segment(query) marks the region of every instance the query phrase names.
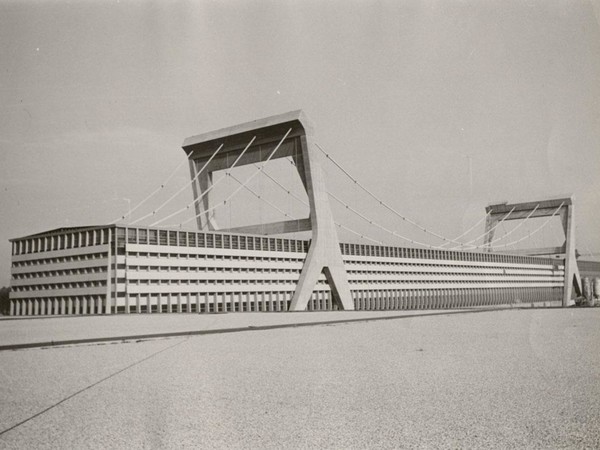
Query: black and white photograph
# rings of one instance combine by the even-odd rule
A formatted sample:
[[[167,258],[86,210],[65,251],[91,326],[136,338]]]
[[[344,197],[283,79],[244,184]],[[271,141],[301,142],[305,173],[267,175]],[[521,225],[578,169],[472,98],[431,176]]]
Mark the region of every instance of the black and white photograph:
[[[596,0],[0,0],[0,449],[600,449],[600,2]]]

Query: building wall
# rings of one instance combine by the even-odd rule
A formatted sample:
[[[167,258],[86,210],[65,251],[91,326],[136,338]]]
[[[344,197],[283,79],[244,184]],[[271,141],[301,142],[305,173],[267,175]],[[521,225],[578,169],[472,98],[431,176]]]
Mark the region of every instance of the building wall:
[[[308,250],[308,241],[255,236],[107,226],[90,230],[69,230],[50,236],[29,237],[13,241],[13,256],[11,310],[14,315],[175,312],[264,311],[287,311]],[[564,266],[551,259],[483,253],[446,251],[350,244],[340,244],[356,309],[425,309],[560,300],[564,285]],[[308,310],[336,310],[323,274],[315,287]]]
[[[106,296],[110,283],[108,268],[109,264],[111,228],[101,228],[55,234],[48,236],[32,237],[13,241],[11,276],[11,315],[95,314],[104,312]]]

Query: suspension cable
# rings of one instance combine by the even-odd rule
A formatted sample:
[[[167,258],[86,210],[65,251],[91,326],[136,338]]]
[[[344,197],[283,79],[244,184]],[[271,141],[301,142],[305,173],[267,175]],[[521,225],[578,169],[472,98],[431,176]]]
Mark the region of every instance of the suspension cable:
[[[308,207],[309,207],[309,204],[299,197],[292,192],[273,177],[265,171],[263,171],[263,174],[271,180],[288,194],[292,197],[294,198],[304,205]]]
[[[360,237],[360,238],[368,240],[380,245],[383,245],[383,242],[377,240],[353,230],[339,223],[335,222],[334,222],[336,226]]]
[[[191,202],[182,208],[162,219],[157,221],[149,226],[154,226],[167,220],[174,216],[179,214],[187,210],[192,206],[193,206],[203,198],[217,185],[226,177],[221,177],[214,183],[210,186],[199,196]],[[230,175],[231,170],[235,167],[241,158],[257,137],[255,135],[249,142],[244,149],[236,159],[232,165],[226,172],[226,176]],[[210,160],[204,166],[201,170],[198,175],[202,172],[207,165]]]
[[[487,244],[488,245],[494,244],[494,243],[504,239],[518,229],[527,222],[528,219],[533,215],[540,205],[539,206],[539,202],[536,206],[524,220],[518,224],[515,228],[511,230],[507,233],[496,239]],[[482,243],[481,247],[485,247],[487,245]]]
[[[512,213],[516,208],[516,206],[514,206],[500,221],[489,230],[485,232],[479,236],[467,242],[463,243],[459,246],[452,247],[451,250],[455,250],[456,249],[466,247],[464,246],[471,248],[478,248],[481,246],[477,246],[469,245],[475,242],[489,234],[493,231],[507,219]]]
[[[343,229],[360,237],[378,244],[383,245],[383,242],[376,240],[358,232],[337,222],[334,222],[335,225],[342,229]],[[285,216],[290,218],[293,220],[300,220],[286,213],[278,207],[272,203],[268,201],[259,194],[258,194],[249,188],[247,186],[246,188],[259,199],[271,206]],[[288,193],[305,205],[308,206],[308,204],[301,199],[295,196],[288,190],[276,180],[270,176],[266,172],[262,172],[266,175],[279,186],[283,189]],[[232,176],[233,179],[241,183],[238,179]]]
[[[490,209],[490,211],[476,223],[471,227],[460,235],[454,238],[454,240],[457,240],[465,236],[483,222],[492,213],[492,209]],[[445,242],[439,246],[440,249],[444,248],[449,242]]]
[[[129,210],[127,214],[123,215],[109,223],[111,225],[130,216],[134,212],[156,194],[166,186],[171,179],[177,172],[182,165],[188,160],[190,156],[193,152],[193,150],[187,154],[187,159],[178,164],[177,166],[167,178],[158,188],[153,191],[133,208]]]
[[[236,177],[234,175],[230,175],[231,178],[238,183],[260,200],[266,203],[275,209],[286,217],[287,217],[293,220],[298,220],[290,215],[274,204],[262,196],[246,185]]]
[[[323,149],[318,143],[315,143],[316,147],[339,169],[358,186],[378,203],[404,221],[416,227],[422,231],[445,241],[461,245],[463,243],[445,237],[439,234],[427,229],[416,222],[404,216],[376,196],[359,182],[358,180],[351,175],[327,153]]]
[[[536,205],[536,206],[524,220],[520,223],[513,229],[506,233],[502,236],[498,238],[493,240],[486,244],[485,243],[478,245],[469,245],[472,241],[467,244],[469,249],[478,249],[485,248],[488,246],[493,246],[493,244],[502,240],[519,228],[529,219],[538,208],[539,204]],[[484,236],[488,234],[507,218],[514,210],[517,207],[515,206],[496,226],[483,235]]]
[[[398,234],[394,231],[390,230],[374,221],[350,206],[344,202],[332,193],[328,192],[329,195],[335,200],[344,206],[349,210],[370,224],[380,229],[401,239],[412,243],[433,249],[437,249],[438,247],[416,241],[414,240]]]
[[[564,203],[563,201],[559,206],[549,218],[539,227],[532,232],[531,231],[528,235],[521,238],[515,241],[501,245],[493,246],[493,248],[502,248],[517,244],[521,242],[526,239],[530,238],[546,226],[550,221],[560,210],[563,207]]]
[[[222,202],[212,207],[202,211],[194,217],[191,218],[179,224],[181,226],[195,219],[203,214],[206,214],[216,209],[221,206],[226,205],[228,201],[232,198],[246,185],[257,175],[264,170],[264,168],[270,160],[280,147],[292,130],[290,127],[289,129],[265,161],[258,170],[254,172],[251,176],[247,178],[245,182],[241,185],[230,195]]]
[[[211,161],[222,148],[225,144],[221,144],[217,149],[206,162],[200,170],[189,183],[187,183],[174,194],[165,201],[156,209],[142,217],[130,223],[131,226],[149,217],[155,215],[159,211],[178,195],[185,190],[189,186],[194,183],[203,171],[208,165]]]
[[[268,172],[265,171],[262,173],[266,176],[278,186],[288,194],[301,203],[305,206],[309,207],[310,205],[301,198],[296,195],[290,190],[279,182],[278,180],[271,176]],[[380,245],[384,245],[382,241],[377,240],[358,232],[338,222],[333,223],[340,228],[345,230],[359,237],[370,241]],[[413,241],[408,238],[404,238],[404,239],[414,243],[427,246],[427,244],[420,244],[419,242]],[[386,231],[393,234],[397,237],[403,237],[389,230],[382,228]],[[290,163],[294,166],[297,165],[290,159]],[[370,219],[363,217],[363,219],[368,221],[372,223]],[[333,197],[333,195],[329,192],[327,193]],[[348,206],[348,210],[352,208]],[[357,214],[361,213],[355,212]]]

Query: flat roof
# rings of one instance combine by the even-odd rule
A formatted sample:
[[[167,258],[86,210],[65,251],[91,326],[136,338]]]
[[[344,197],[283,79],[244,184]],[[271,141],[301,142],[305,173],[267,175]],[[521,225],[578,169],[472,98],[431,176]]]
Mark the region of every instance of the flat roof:
[[[43,237],[72,232],[77,231],[83,231],[99,229],[103,229],[111,227],[115,227],[118,225],[112,224],[108,224],[104,225],[91,225],[85,226],[63,227],[53,229],[20,237],[8,239],[10,243],[11,242],[25,239]]]
[[[222,153],[243,148],[251,139],[256,138],[252,147],[280,140],[291,127],[293,129],[288,136],[289,139],[305,134],[312,134],[313,127],[311,122],[302,110],[296,110],[281,114],[272,116],[201,134],[186,138],[182,146],[186,153],[193,151],[189,158],[201,158],[211,156],[219,146],[223,144]]]

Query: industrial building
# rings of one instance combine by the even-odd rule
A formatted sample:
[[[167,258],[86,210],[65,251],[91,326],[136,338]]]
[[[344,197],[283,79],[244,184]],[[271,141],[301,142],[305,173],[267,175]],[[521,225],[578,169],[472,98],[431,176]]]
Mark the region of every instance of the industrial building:
[[[329,196],[315,146],[312,126],[301,110],[187,138],[183,146],[189,161],[197,231],[170,228],[134,226],[134,222],[85,227],[62,228],[12,240],[12,269],[10,311],[13,315],[99,314],[188,312],[346,310],[429,309],[537,302],[561,301],[564,307],[570,303],[572,286],[580,287],[574,247],[573,205],[571,198],[511,205],[503,204],[489,206],[486,227],[486,248],[461,251],[437,247],[421,248],[345,243],[338,241],[337,228],[345,226],[334,222],[329,203]],[[209,194],[213,186],[213,171],[230,171],[237,166],[255,165],[257,170],[239,189],[246,186],[248,180],[261,172],[270,159],[287,158],[291,160],[308,196],[309,217],[272,223],[263,223],[228,229],[219,228],[211,214],[220,204],[211,205]],[[566,239],[563,246],[537,256],[492,252],[494,229],[505,220],[561,217]],[[309,240],[287,239],[279,236],[299,231],[311,231]],[[549,257],[560,252],[560,258]]]
[[[142,228],[114,226],[64,228],[12,240],[11,315],[95,314],[246,311],[288,311],[307,255],[309,241],[212,232],[191,232]],[[556,259],[485,253],[465,252],[350,244],[340,244],[355,309],[422,309],[504,304],[520,302],[562,300],[564,268]],[[329,310],[338,308],[324,274],[315,286],[307,306],[307,310]]]

